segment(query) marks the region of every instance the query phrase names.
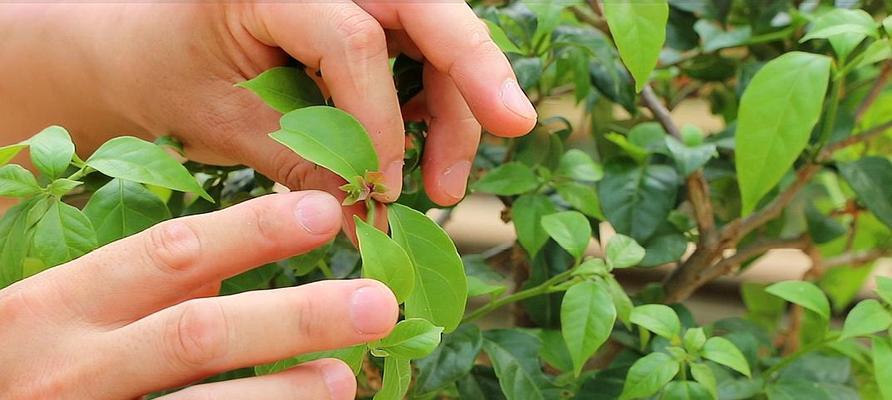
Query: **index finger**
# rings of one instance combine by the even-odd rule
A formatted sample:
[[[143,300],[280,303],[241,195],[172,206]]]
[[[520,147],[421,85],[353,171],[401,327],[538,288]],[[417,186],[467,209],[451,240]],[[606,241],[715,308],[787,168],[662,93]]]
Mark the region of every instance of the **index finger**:
[[[439,71],[451,77],[476,118],[491,133],[502,136],[517,136],[527,133],[536,125],[537,112],[521,88],[507,58],[492,40],[486,27],[464,1],[458,2],[404,2],[398,3],[368,2],[359,4],[390,29],[404,29],[421,51],[427,61]]]

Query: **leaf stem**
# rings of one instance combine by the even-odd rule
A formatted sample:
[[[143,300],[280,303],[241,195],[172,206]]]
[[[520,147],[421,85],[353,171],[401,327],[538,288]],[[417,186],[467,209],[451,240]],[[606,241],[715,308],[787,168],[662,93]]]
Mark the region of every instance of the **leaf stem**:
[[[77,171],[68,177],[67,179],[72,180],[78,180],[95,171],[94,169],[89,167],[85,165],[82,167]]]
[[[489,313],[506,305],[529,298],[554,292],[554,286],[558,285],[571,276],[573,272],[579,264],[577,263],[574,267],[552,277],[541,284],[493,301],[475,310],[467,316],[463,318],[462,323],[471,322]]]
[[[833,83],[830,96],[830,103],[824,122],[819,140],[818,150],[813,154],[816,157],[821,154],[821,150],[829,141],[833,133],[836,123],[837,116],[841,99],[841,93],[843,89],[845,81],[845,74],[839,76]]]

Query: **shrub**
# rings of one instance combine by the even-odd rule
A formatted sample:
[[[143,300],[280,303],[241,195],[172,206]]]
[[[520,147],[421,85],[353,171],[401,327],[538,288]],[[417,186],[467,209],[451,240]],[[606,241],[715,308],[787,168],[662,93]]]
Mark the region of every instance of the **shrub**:
[[[224,282],[223,294],[364,275],[387,283],[403,304],[403,319],[388,338],[362,346],[302,356],[218,377],[266,374],[319,357],[338,357],[362,374],[360,395],[382,399],[410,398],[517,399],[603,399],[892,398],[892,342],[887,334],[892,323],[892,279],[877,278],[876,298],[849,307],[869,275],[872,262],[892,251],[892,142],[888,80],[892,65],[892,19],[880,20],[890,6],[881,1],[847,2],[859,7],[839,8],[816,1],[642,1],[606,0],[600,3],[518,1],[498,6],[475,5],[498,45],[508,54],[520,83],[536,102],[573,96],[590,122],[574,125],[565,117],[544,118],[529,136],[512,140],[484,139],[475,164],[472,191],[498,196],[517,232],[517,242],[509,248],[461,258],[443,229],[423,214],[433,206],[422,189],[417,163],[424,151],[425,124],[410,121],[404,193],[388,210],[390,236],[357,219],[358,252],[343,236],[325,248],[253,270]],[[0,166],[0,195],[24,199],[0,219],[0,288],[171,217],[209,211],[271,192],[273,182],[249,169],[178,163],[162,149],[177,151],[176,139],[166,138],[154,144],[128,137],[111,140],[85,160],[78,159],[66,130],[52,126],[26,142],[0,148],[3,164],[27,147],[39,177],[17,165]],[[242,84],[283,114],[280,130],[270,135],[303,157],[343,177],[349,202],[375,203],[368,194],[379,190],[377,159],[362,127],[350,116],[330,106],[301,69],[281,67]],[[748,315],[699,326],[682,303],[700,287],[718,278],[743,271],[767,251],[782,248],[802,249],[812,260],[811,269],[799,280],[766,285],[743,284],[741,293]],[[669,111],[689,99],[703,99],[727,128],[714,132],[676,123]],[[667,280],[631,294],[614,277],[615,271],[670,265]],[[407,101],[421,89],[419,63],[398,56],[393,69],[401,100]],[[509,329],[483,330],[475,323],[494,310],[513,305],[522,324]],[[599,224],[608,222],[618,234],[602,238]],[[594,238],[604,257],[590,257],[587,251]],[[480,298],[484,305],[465,311],[468,296]],[[81,210],[62,200],[89,198]],[[338,143],[349,142],[355,151],[338,153]],[[582,145],[574,131],[591,135]],[[831,323],[834,316],[845,318],[841,328]],[[517,285],[505,285],[507,270]]]

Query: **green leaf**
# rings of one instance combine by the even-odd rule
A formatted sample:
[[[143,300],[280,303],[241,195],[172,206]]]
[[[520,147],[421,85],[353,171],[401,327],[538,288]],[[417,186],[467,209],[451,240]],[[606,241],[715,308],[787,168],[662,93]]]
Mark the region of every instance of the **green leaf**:
[[[583,214],[572,211],[567,211],[544,216],[541,222],[544,229],[557,243],[575,258],[578,260],[582,258],[590,242],[592,233],[591,226]]]
[[[68,168],[75,153],[75,147],[68,132],[64,128],[57,126],[52,126],[45,129],[30,139],[29,140],[31,160],[38,169],[49,178],[53,179],[61,177]]]
[[[558,168],[556,172],[559,175],[571,178],[576,180],[588,182],[596,182],[602,179],[604,175],[603,167],[594,161],[589,155],[582,151],[577,149],[570,149],[560,159]]]
[[[28,147],[28,143],[27,142],[23,143],[13,144],[9,145],[0,147],[0,166],[7,164],[9,162],[24,149]]]
[[[611,297],[616,310],[618,319],[629,329],[631,329],[631,314],[634,308],[634,304],[618,281],[611,275],[609,275],[603,279],[607,284],[607,289]]]
[[[608,242],[606,249],[606,259],[609,265],[615,269],[620,269],[632,267],[639,264],[645,258],[645,249],[638,244],[635,240],[627,236],[620,234],[615,234]]]
[[[700,351],[703,347],[707,340],[706,335],[703,329],[699,327],[697,328],[693,328],[687,329],[683,338],[683,342],[685,350],[690,353],[696,353]]]
[[[699,382],[708,392],[712,396],[709,398],[718,399],[717,380],[712,370],[708,365],[701,363],[692,363],[690,366],[691,374],[695,381]]]
[[[789,302],[799,305],[816,313],[825,320],[828,320],[830,316],[830,307],[829,302],[825,294],[815,285],[809,282],[801,281],[787,281],[774,284],[764,290],[769,293],[784,299]]]
[[[372,400],[402,400],[408,391],[411,382],[412,370],[410,360],[390,357],[389,357],[384,360],[384,370],[382,386],[378,393],[377,392]]]
[[[13,164],[0,167],[0,196],[13,197],[29,197],[41,192],[41,189],[32,173],[19,165]]]
[[[113,179],[93,194],[84,209],[84,214],[90,219],[95,229],[99,245],[103,245],[141,231],[171,217],[170,213],[166,205],[154,194],[142,185],[135,182],[118,179]]]
[[[673,309],[665,305],[657,304],[646,304],[634,308],[631,313],[630,318],[631,322],[664,338],[671,339],[679,336],[681,332],[681,323],[677,315]]]
[[[80,210],[60,201],[53,201],[49,208],[40,220],[35,226],[34,237],[32,245],[31,254],[42,261],[48,267],[58,265],[74,259],[98,247],[96,236],[90,221]]]
[[[606,219],[601,210],[600,201],[594,187],[575,182],[561,182],[555,184],[555,188],[562,199],[563,199],[574,208],[588,216],[602,221]]]
[[[532,191],[538,187],[539,182],[533,170],[527,166],[519,162],[509,162],[493,169],[487,172],[483,177],[473,184],[473,190],[503,196],[517,195]]]
[[[442,345],[428,356],[417,361],[416,365],[419,371],[414,388],[415,393],[423,394],[433,392],[451,384],[470,372],[482,347],[482,335],[480,329],[474,324],[465,324],[460,326],[452,333],[444,336]]]
[[[283,360],[275,361],[277,362],[256,366],[254,369],[257,376],[273,374],[303,363],[326,358],[335,358],[341,360],[351,367],[355,376],[360,373],[366,350],[365,344],[340,349],[316,352],[302,355]]]
[[[664,234],[659,233],[649,239],[644,243],[645,253],[645,257],[638,265],[642,267],[655,267],[679,260],[688,248],[688,240],[684,235],[674,232],[668,232]]]
[[[41,199],[30,199],[21,202],[7,210],[0,219],[0,288],[5,287],[12,283],[22,279],[24,260],[28,254],[29,246],[33,237],[33,224],[29,217],[34,208],[46,203]]]
[[[302,69],[290,67],[274,67],[247,81],[235,85],[247,89],[255,93],[269,106],[279,112],[286,113],[301,108],[324,104],[325,100],[320,90],[316,84]]]
[[[497,296],[503,293],[507,290],[507,286],[496,284],[491,284],[476,276],[469,275],[467,276],[468,286],[468,297],[474,297],[486,295]]]
[[[47,187],[48,192],[54,196],[58,197],[62,197],[77,187],[83,184],[83,182],[72,180],[65,178],[59,178],[50,183]]]
[[[411,261],[402,247],[392,239],[376,228],[366,223],[355,215],[356,233],[362,258],[362,276],[380,281],[387,285],[396,296],[398,303],[402,303],[411,293],[415,285],[415,272]]]
[[[665,386],[679,372],[679,363],[670,356],[664,353],[656,352],[647,355],[637,360],[629,369],[620,399],[631,399],[646,398],[655,394]]]
[[[508,53],[522,54],[523,52],[512,42],[501,28],[491,21],[484,19],[482,20],[488,27],[491,38],[503,52]]]
[[[430,322],[426,320],[418,318],[409,318],[399,322],[388,336],[375,342],[370,345],[373,349],[382,350],[392,357],[408,359],[415,359],[422,358],[430,354],[440,343],[443,328],[435,326]]]
[[[607,265],[603,259],[593,258],[585,261],[579,267],[575,268],[572,274],[574,276],[589,276],[606,275],[610,272],[610,268]]]
[[[846,318],[840,340],[853,337],[870,335],[888,329],[892,323],[892,316],[877,300],[871,299],[867,299],[857,304],[849,313]]]
[[[742,200],[742,215],[749,215],[760,201],[786,174],[807,144],[812,130],[819,119],[829,79],[831,59],[827,57],[803,52],[792,52],[783,55],[768,63],[753,78],[742,97],[735,139],[735,152],[737,171]]]
[[[845,60],[858,46],[867,37],[878,37],[877,24],[871,15],[862,10],[853,10],[842,8],[836,8],[824,14],[815,20],[808,34],[800,42],[804,42],[812,39],[823,38],[828,39],[840,60]]]
[[[875,281],[876,285],[875,291],[880,298],[887,304],[892,304],[892,278],[880,276],[877,276]]]
[[[616,319],[616,311],[609,293],[602,285],[591,281],[583,281],[572,286],[565,293],[561,307],[561,331],[570,353],[573,364],[575,377],[579,377],[586,362],[601,346],[609,337]]]
[[[514,203],[511,210],[513,222],[517,237],[518,242],[529,254],[532,260],[547,242],[549,237],[541,223],[542,217],[558,212],[553,202],[545,196],[540,194],[532,194],[519,196]]]
[[[886,157],[873,156],[862,158],[856,161],[838,164],[842,175],[858,196],[859,200],[887,226],[892,227],[892,163]]]
[[[748,377],[752,377],[749,365],[746,359],[739,349],[730,341],[722,337],[712,337],[707,340],[702,350],[701,356],[706,359],[728,367]]]
[[[366,173],[379,171],[379,160],[365,128],[351,115],[334,107],[322,106],[313,106],[292,111],[284,115],[280,120],[281,130],[270,134],[270,137],[284,145],[303,158],[327,169],[333,172],[349,182],[353,182],[358,177],[364,177]]]
[[[104,144],[85,161],[87,165],[108,176],[136,182],[160,186],[179,191],[195,193],[209,201],[213,201],[209,194],[202,188],[188,170],[158,146],[140,139],[133,137],[124,136],[113,139]]]
[[[892,44],[888,38],[882,38],[871,43],[865,50],[861,59],[856,68],[859,68],[877,63],[892,58]]]
[[[623,61],[635,78],[637,91],[640,91],[648,81],[651,73],[656,66],[661,51],[666,38],[666,29],[669,13],[667,0],[638,1],[632,0],[605,0],[603,5],[604,11],[610,30]]]
[[[718,156],[717,148],[715,144],[702,144],[694,146],[689,146],[670,136],[665,136],[665,143],[675,162],[676,168],[681,176],[686,177],[690,175],[695,171],[701,168],[712,158]]]
[[[713,396],[705,386],[697,382],[685,381],[675,381],[667,384],[661,398],[663,400],[709,400],[713,398]]]
[[[602,207],[608,220],[619,233],[627,235],[642,243],[647,241],[668,216],[675,205],[678,187],[678,178],[674,168],[664,165],[639,166],[629,163],[609,163],[606,168],[605,178],[599,183],[598,192]]]
[[[543,329],[538,331],[537,335],[542,342],[542,346],[540,350],[540,356],[544,362],[562,372],[573,371],[573,362],[567,345],[560,331],[551,329]]]
[[[558,400],[560,396],[560,390],[552,385],[541,369],[539,361],[539,352],[542,342],[536,337],[526,333],[514,330],[494,330],[485,332],[483,346],[491,361],[499,380],[499,384],[507,400]]]
[[[892,345],[889,338],[885,337],[872,337],[872,354],[875,380],[884,399],[888,399],[892,398]]]
[[[427,319],[435,325],[444,327],[446,332],[450,332],[457,327],[463,315],[467,299],[467,281],[464,273],[463,264],[452,241],[441,227],[420,212],[399,204],[394,204],[389,207],[388,216],[394,240],[404,249],[415,267],[416,286],[405,302],[405,314],[407,318],[420,318]]]

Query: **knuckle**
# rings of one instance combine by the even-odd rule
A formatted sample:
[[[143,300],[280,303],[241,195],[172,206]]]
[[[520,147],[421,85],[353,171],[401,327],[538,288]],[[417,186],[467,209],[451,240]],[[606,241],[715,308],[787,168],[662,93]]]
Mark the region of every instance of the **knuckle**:
[[[386,52],[386,39],[384,30],[373,17],[360,10],[343,11],[338,17],[335,29],[338,34],[342,39],[348,52],[371,55]]]
[[[280,253],[281,245],[283,241],[282,229],[278,229],[281,225],[281,215],[273,215],[269,208],[261,207],[249,206],[250,220],[249,226],[252,226],[253,231],[249,238],[252,242],[252,246],[256,246],[255,250],[263,254],[276,253]]]
[[[502,58],[501,52],[492,40],[484,24],[483,29],[478,26],[473,26],[469,31],[464,48],[467,50],[455,55],[447,65],[446,70],[448,75],[453,76],[454,70],[469,64],[466,60],[475,60],[483,58],[488,58],[491,54],[496,53]]]
[[[307,176],[312,172],[313,167],[302,159],[295,156],[291,150],[283,147],[273,157],[273,162],[276,167],[274,179],[278,182],[293,190],[302,190],[304,189]]]
[[[320,337],[325,330],[323,327],[329,319],[323,304],[317,298],[308,296],[296,297],[292,306],[293,308],[291,315],[294,316],[295,330],[299,338],[308,339]]]
[[[145,252],[148,256],[150,263],[167,273],[184,271],[194,264],[200,259],[201,243],[197,233],[190,223],[179,220],[173,220],[158,225],[148,231],[148,239],[145,243]]]
[[[224,356],[227,348],[230,334],[229,328],[224,309],[218,303],[211,301],[194,300],[185,303],[174,313],[166,323],[165,343],[163,352],[173,364],[181,367],[188,371],[205,368],[214,361]]]

